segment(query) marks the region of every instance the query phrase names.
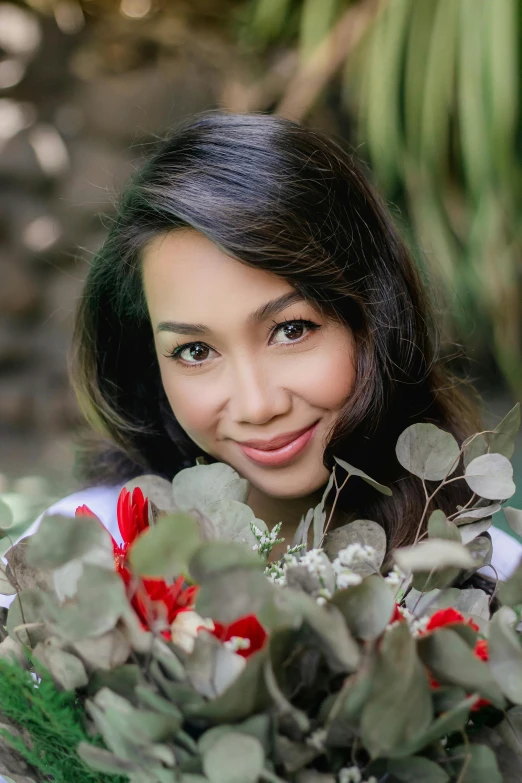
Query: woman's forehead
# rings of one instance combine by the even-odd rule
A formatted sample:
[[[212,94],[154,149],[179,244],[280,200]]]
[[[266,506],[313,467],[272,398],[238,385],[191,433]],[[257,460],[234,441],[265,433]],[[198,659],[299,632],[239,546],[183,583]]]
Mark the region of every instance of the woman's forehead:
[[[289,282],[276,274],[247,265],[226,254],[205,236],[193,230],[185,231],[173,232],[153,240],[146,249],[143,260],[143,281],[148,308],[152,316],[159,320],[168,317],[175,317],[180,320],[185,313],[194,321],[195,314],[231,307],[235,310],[248,312],[275,298],[296,291]]]

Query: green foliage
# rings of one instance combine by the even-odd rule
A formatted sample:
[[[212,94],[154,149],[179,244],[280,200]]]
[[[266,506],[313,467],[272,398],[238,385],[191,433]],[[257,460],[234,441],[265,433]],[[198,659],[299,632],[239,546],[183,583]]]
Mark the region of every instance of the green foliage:
[[[126,777],[99,774],[87,766],[74,751],[81,741],[103,748],[100,737],[90,738],[85,730],[83,706],[74,692],[60,692],[50,676],[43,671],[37,688],[31,673],[8,661],[0,660],[0,717],[12,724],[16,728],[23,728],[30,738],[28,744],[23,737],[15,737],[7,730],[1,729],[0,736],[10,745],[34,768],[58,783],[125,783]]]

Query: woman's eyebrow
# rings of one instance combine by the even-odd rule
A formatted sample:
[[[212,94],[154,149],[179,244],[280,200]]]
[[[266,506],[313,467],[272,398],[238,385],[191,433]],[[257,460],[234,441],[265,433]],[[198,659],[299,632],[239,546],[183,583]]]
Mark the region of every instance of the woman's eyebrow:
[[[249,315],[246,322],[250,325],[258,324],[268,318],[275,315],[282,310],[292,304],[305,301],[303,295],[296,291],[292,291],[268,302],[262,305]],[[204,335],[211,333],[211,329],[203,324],[192,324],[183,322],[167,321],[163,321],[158,324],[156,332],[172,332],[180,334],[191,335],[195,334]]]

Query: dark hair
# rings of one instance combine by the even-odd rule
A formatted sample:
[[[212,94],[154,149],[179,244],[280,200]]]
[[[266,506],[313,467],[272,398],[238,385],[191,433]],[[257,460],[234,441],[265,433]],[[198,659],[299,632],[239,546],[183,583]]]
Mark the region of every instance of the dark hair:
[[[433,325],[419,273],[387,210],[353,160],[353,156],[334,141],[295,122],[277,116],[209,111],[185,121],[160,145],[122,193],[107,240],[92,262],[78,309],[74,343],[73,380],[81,406],[92,426],[104,437],[104,448],[89,447],[82,456],[82,476],[89,481],[115,483],[147,471],[170,478],[183,467],[193,465],[201,452],[179,426],[163,392],[141,280],[141,255],[150,240],[171,230],[190,227],[202,233],[227,254],[257,268],[279,274],[325,312],[350,325],[356,340],[356,385],[333,432],[325,456],[325,465],[331,469],[333,453],[393,487],[393,498],[385,498],[360,480],[352,479],[339,502],[342,508],[357,510],[358,516],[378,521],[386,528],[390,547],[411,541],[425,504],[419,480],[404,473],[394,454],[399,433],[416,421],[433,422],[461,440],[480,425],[475,409],[435,354]],[[437,506],[451,509],[468,497],[465,489],[452,484],[439,493]]]

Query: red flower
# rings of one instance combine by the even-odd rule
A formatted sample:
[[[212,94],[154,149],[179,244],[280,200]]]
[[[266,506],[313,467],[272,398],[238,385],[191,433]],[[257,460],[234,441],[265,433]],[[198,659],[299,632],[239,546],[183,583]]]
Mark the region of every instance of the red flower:
[[[400,608],[399,604],[395,603],[393,613],[389,621],[389,624],[396,622],[406,621],[405,620],[404,616],[400,610]]]
[[[120,546],[112,537],[115,567],[125,583],[131,603],[145,629],[159,621],[163,622],[165,627],[161,634],[169,640],[171,635],[167,629],[180,611],[185,611],[193,607],[198,586],[183,587],[184,579],[180,576],[174,583],[170,584],[160,579],[145,579],[133,581],[132,574],[127,565],[128,551],[139,535],[149,527],[148,508],[148,499],[144,497],[142,490],[138,486],[132,493],[123,488],[118,498],[117,509],[118,526],[123,542]],[[84,504],[76,509],[76,516],[97,516]]]
[[[468,625],[477,632],[480,628],[470,619],[466,621],[463,615],[452,607],[448,608],[439,610],[432,615],[426,627],[426,632],[452,624],[460,623]]]
[[[437,612],[431,617],[426,629],[428,632],[444,626],[459,623],[466,624],[473,628],[476,632],[480,629],[470,618],[467,622],[463,615],[453,608],[448,608]],[[485,662],[489,660],[488,648],[488,644],[486,640],[478,640],[475,645],[474,652],[475,656]],[[477,711],[491,703],[488,700],[481,698],[471,707],[471,711]],[[428,670],[428,675],[431,689],[436,689],[441,686]]]
[[[247,615],[226,626],[220,623],[214,622],[214,630],[212,634],[223,643],[237,641],[237,645],[233,646],[234,651],[241,656],[247,658],[263,648],[267,638],[267,634],[263,627],[259,622],[255,615]]]

